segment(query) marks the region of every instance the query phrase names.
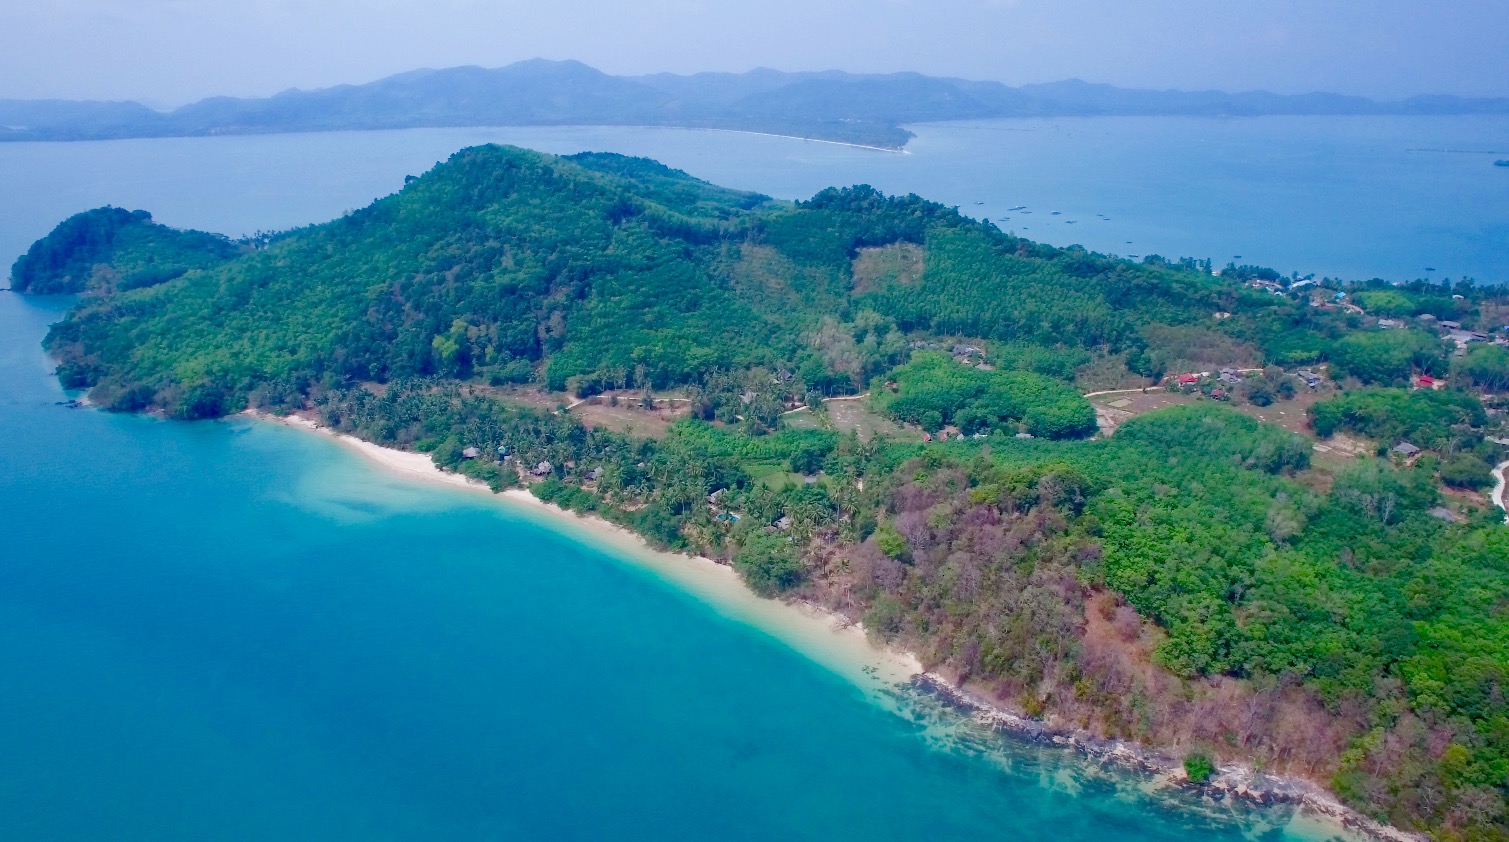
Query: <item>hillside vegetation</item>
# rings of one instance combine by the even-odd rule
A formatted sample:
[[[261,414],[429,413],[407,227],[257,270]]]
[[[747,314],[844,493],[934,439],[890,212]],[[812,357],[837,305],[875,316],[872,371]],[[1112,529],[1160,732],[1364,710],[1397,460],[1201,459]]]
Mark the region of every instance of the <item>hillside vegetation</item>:
[[[151,286],[177,278],[190,270],[210,268],[226,262],[241,253],[244,247],[220,235],[171,228],[154,222],[148,212],[106,207],[77,214],[61,223],[49,236],[37,242],[11,266],[11,284],[16,291],[45,294],[124,291]]]
[[[624,524],[656,544],[725,558],[762,595],[797,595],[828,604],[1004,704],[1068,727],[1157,743],[1194,759],[1244,760],[1329,782],[1348,802],[1376,817],[1448,838],[1509,839],[1509,706],[1502,695],[1509,670],[1509,528],[1471,492],[1479,466],[1504,457],[1479,396],[1391,387],[1429,371],[1481,386],[1502,382],[1498,353],[1452,353],[1426,330],[1380,332],[1353,313],[1259,290],[1193,261],[1125,260],[1023,240],[919,197],[887,197],[865,186],[828,190],[797,204],[720,188],[646,160],[593,153],[561,158],[501,146],[465,149],[395,194],[340,219],[217,251],[133,214],[110,248],[80,234],[76,216],[32,249],[27,278],[128,277],[138,265],[173,265],[176,276],[148,285],[84,282],[85,295],[47,339],[63,381],[109,409],[208,419],[250,408],[311,413],[332,428],[419,453],[498,489],[526,484],[540,498]],[[1325,384],[1309,412],[1318,435],[1368,437],[1382,454],[1407,435],[1429,454],[1346,457],[1227,405],[1232,391],[1213,378],[1101,436],[1083,377],[1147,384],[1197,365],[1269,364],[1237,393],[1263,407],[1296,391],[1281,365],[1327,365],[1346,390]],[[670,412],[655,436],[585,422],[564,406],[586,398],[604,412]],[[1478,325],[1504,310],[1503,290],[1465,288],[1443,306]],[[1435,298],[1429,289],[1398,289],[1380,305],[1398,311]],[[81,218],[119,221],[108,208]]]

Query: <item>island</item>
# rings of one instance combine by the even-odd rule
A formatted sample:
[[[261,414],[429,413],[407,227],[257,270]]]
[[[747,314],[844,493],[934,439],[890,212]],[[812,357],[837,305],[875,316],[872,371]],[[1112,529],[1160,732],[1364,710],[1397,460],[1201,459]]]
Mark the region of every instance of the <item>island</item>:
[[[1051,730],[1142,743],[1172,756],[1196,784],[1243,765],[1319,782],[1362,815],[1444,838],[1504,838],[1509,787],[1509,529],[1486,493],[1501,461],[1509,360],[1502,329],[1509,293],[1504,286],[1317,282],[1254,267],[1147,256],[1138,261],[1030,241],[916,196],[888,196],[866,186],[831,188],[794,204],[712,185],[650,160],[591,153],[560,157],[497,145],[462,150],[393,194],[327,223],[239,240],[161,226],[147,213],[103,207],[67,219],[14,264],[15,290],[80,296],[46,340],[63,383],[103,409],[199,420],[249,411],[299,416],[380,445],[427,454],[441,468],[625,526],[660,547],[704,554],[731,565],[758,594],[821,604],[859,623],[876,639],[913,652],[952,688]]]
[[[1509,113],[1509,98],[1467,98],[1439,94],[1388,102],[1332,93],[1285,95],[1263,91],[1227,92],[1126,89],[1074,79],[1018,86],[910,73],[855,74],[839,71],[785,72],[764,68],[742,73],[611,75],[577,61],[532,59],[497,68],[465,67],[413,70],[373,81],[311,90],[292,89],[264,99],[216,96],[163,112],[136,102],[0,100],[0,141],[58,141],[452,127],[596,125],[677,127],[775,134],[887,150],[902,150],[914,135],[906,126],[921,123],[980,119],[1105,116],[1422,115]]]

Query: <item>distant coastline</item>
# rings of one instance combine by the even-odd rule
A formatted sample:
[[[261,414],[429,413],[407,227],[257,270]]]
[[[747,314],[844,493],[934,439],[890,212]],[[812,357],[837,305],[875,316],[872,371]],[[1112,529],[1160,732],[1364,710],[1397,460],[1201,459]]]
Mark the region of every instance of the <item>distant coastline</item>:
[[[914,653],[878,646],[868,639],[861,624],[819,605],[762,598],[749,589],[731,567],[709,558],[655,550],[633,531],[595,516],[578,514],[540,500],[526,489],[516,488],[495,492],[481,482],[439,468],[427,455],[385,447],[330,429],[300,415],[279,416],[247,409],[242,416],[325,436],[388,473],[405,480],[482,494],[515,510],[540,516],[538,523],[653,570],[727,614],[754,625],[869,692],[904,685],[1007,737],[1059,747],[1130,771],[1153,775],[1158,786],[1184,788],[1218,800],[1229,797],[1264,806],[1290,805],[1340,830],[1383,842],[1417,842],[1426,838],[1383,824],[1347,807],[1317,783],[1302,778],[1269,774],[1238,763],[1220,767],[1204,785],[1190,784],[1182,762],[1156,748],[1121,740],[1104,740],[1082,730],[1058,728],[1001,708],[943,676],[928,671]]]
[[[1128,89],[1074,79],[1019,86],[908,73],[868,74],[758,70],[740,74],[614,76],[577,62],[535,59],[497,68],[465,67],[416,70],[365,83],[312,90],[291,90],[266,98],[213,97],[165,112],[138,103],[49,100],[0,100],[0,141],[67,141],[420,128],[614,125],[717,129],[824,141],[892,151],[903,149],[913,137],[908,125],[977,119],[1118,116],[1200,116],[1211,117],[1373,115],[1509,115],[1509,99],[1425,95],[1391,102],[1331,93],[1285,95],[1262,91],[1181,91]]]

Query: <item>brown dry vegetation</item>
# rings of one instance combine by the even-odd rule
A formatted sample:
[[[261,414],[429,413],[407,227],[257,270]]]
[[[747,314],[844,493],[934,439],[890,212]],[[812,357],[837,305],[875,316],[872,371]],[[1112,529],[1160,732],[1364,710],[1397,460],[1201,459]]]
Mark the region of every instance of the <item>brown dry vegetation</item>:
[[[898,488],[891,496],[892,538],[881,532],[846,552],[818,540],[809,550],[811,594],[835,609],[863,619],[874,632],[918,653],[925,665],[1017,712],[1047,719],[1055,727],[1083,729],[1103,737],[1133,739],[1180,751],[1203,751],[1219,757],[1248,759],[1266,768],[1326,780],[1337,771],[1343,751],[1363,728],[1361,711],[1329,712],[1297,682],[1252,682],[1223,677],[1182,680],[1152,660],[1162,633],[1114,594],[1084,586],[1079,568],[1098,559],[1100,550],[1094,540],[1070,530],[1070,515],[1080,501],[1074,477],[1047,477],[1025,496],[1006,490],[993,500],[972,488],[963,470],[943,469]]]
[[[925,252],[922,247],[911,243],[902,242],[886,246],[860,249],[852,264],[854,292],[861,293],[883,284],[913,284],[921,280],[925,267]]]

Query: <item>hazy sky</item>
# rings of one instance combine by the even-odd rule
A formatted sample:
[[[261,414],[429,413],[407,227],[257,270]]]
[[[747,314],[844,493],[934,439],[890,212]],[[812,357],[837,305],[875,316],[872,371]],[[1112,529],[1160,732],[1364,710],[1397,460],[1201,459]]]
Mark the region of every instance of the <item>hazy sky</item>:
[[[129,98],[167,106],[214,94],[265,95],[284,89],[367,81],[411,68],[468,65],[498,66],[529,57],[576,58],[612,73],[742,71],[761,65],[791,70],[836,68],[859,72],[912,71],[1018,83],[1077,77],[1129,86],[1240,89],[1262,88],[1289,93],[1323,89],[1388,98],[1425,92],[1509,96],[1509,2],[1502,0],[825,0],[140,0],[5,0],[0,5],[0,98]]]

